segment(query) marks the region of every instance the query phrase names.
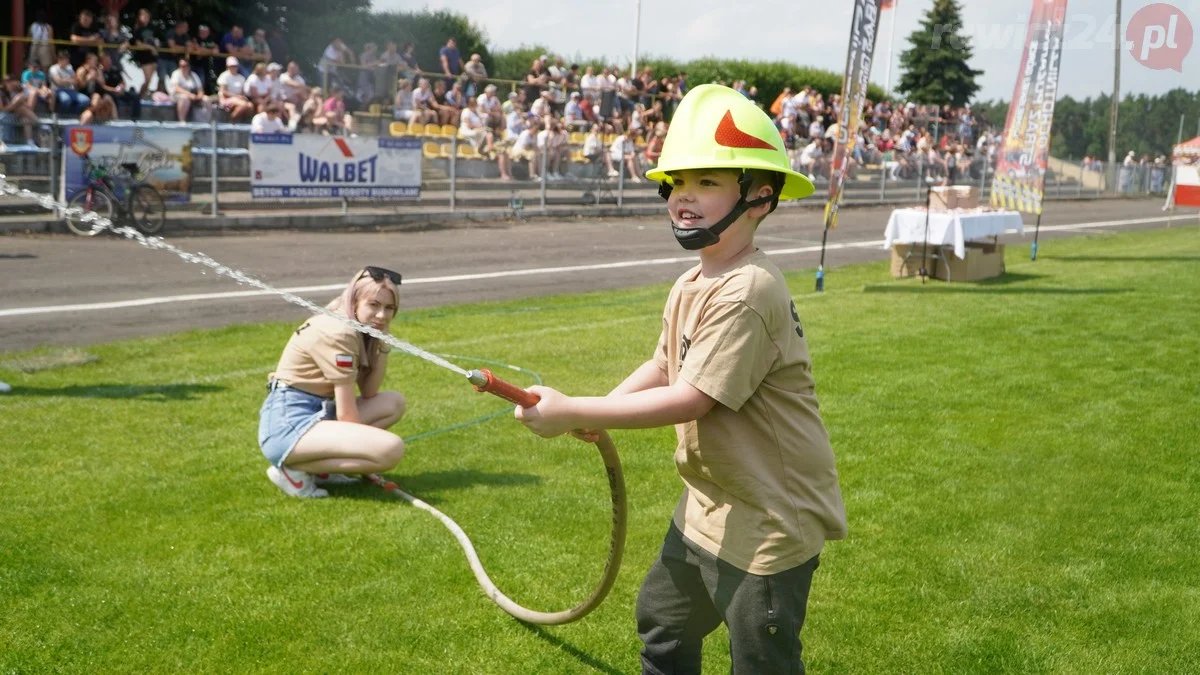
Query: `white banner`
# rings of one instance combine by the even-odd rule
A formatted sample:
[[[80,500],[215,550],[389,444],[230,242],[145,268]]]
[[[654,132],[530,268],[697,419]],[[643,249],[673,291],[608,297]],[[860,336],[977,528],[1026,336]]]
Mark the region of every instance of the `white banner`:
[[[355,138],[302,134],[252,134],[250,146],[251,174],[251,193],[253,198],[287,199],[292,198],[317,199],[365,198],[385,199],[414,199],[420,196],[422,161],[421,138],[396,138],[372,137]]]

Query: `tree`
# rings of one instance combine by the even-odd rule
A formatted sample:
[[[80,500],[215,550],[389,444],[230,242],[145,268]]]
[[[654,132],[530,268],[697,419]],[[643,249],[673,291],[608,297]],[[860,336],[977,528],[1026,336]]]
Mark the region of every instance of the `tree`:
[[[973,53],[968,39],[962,35],[961,8],[956,0],[935,0],[933,7],[926,14],[919,29],[909,36],[910,48],[901,54],[900,60],[903,71],[898,87],[911,100],[919,103],[960,106],[969,102],[979,89],[976,79],[983,71],[973,69],[967,64]]]

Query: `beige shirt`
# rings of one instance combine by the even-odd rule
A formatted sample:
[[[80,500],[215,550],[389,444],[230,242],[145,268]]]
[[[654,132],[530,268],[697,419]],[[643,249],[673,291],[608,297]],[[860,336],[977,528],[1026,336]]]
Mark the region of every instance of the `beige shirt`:
[[[715,279],[702,276],[699,265],[679,277],[668,298],[655,359],[673,385],[680,377],[718,402],[699,420],[678,425],[675,464],[686,487],[673,519],[685,536],[714,555],[744,571],[760,575],[775,574],[801,564],[820,552],[826,540],[843,538],[847,531],[845,511],[838,484],[831,445],[819,413],[808,350],[799,318],[782,273],[760,250]]]
[[[275,372],[275,378],[289,385],[321,397],[331,398],[336,385],[356,382],[363,351],[363,337],[352,328],[329,316],[319,314],[312,317],[294,331],[283,352]]]

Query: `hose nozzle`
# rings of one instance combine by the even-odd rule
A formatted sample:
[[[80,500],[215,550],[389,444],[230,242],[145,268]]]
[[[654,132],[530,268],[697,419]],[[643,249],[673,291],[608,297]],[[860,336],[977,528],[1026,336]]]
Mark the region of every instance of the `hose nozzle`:
[[[537,404],[540,399],[535,395],[528,392],[497,377],[489,369],[478,369],[467,372],[467,379],[474,387],[476,391],[490,393],[517,405],[524,407],[531,407]]]

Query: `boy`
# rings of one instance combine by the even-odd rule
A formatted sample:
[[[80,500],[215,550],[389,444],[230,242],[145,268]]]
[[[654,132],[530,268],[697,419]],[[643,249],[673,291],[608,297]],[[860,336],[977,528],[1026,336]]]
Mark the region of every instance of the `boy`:
[[[682,99],[662,149],[659,166],[646,175],[661,183],[676,239],[687,250],[699,250],[700,264],[681,276],[670,293],[655,354],[606,397],[570,398],[546,386],[528,390],[542,398],[531,408],[517,408],[516,417],[541,436],[555,436],[573,430],[652,427],[675,424],[679,440],[674,460],[685,487],[658,559],[647,574],[636,605],[643,674],[699,673],[703,638],[723,622],[728,626],[733,672],[744,674],[803,673],[800,634],[812,577],[824,541],[846,536],[845,513],[826,431],[818,412],[805,335],[782,273],[756,248],[753,239],[757,225],[783,199],[801,198],[814,192],[810,180],[790,169],[783,142],[769,117],[734,90],[714,85],[697,86]],[[578,438],[589,439],[595,432],[571,431]]]

